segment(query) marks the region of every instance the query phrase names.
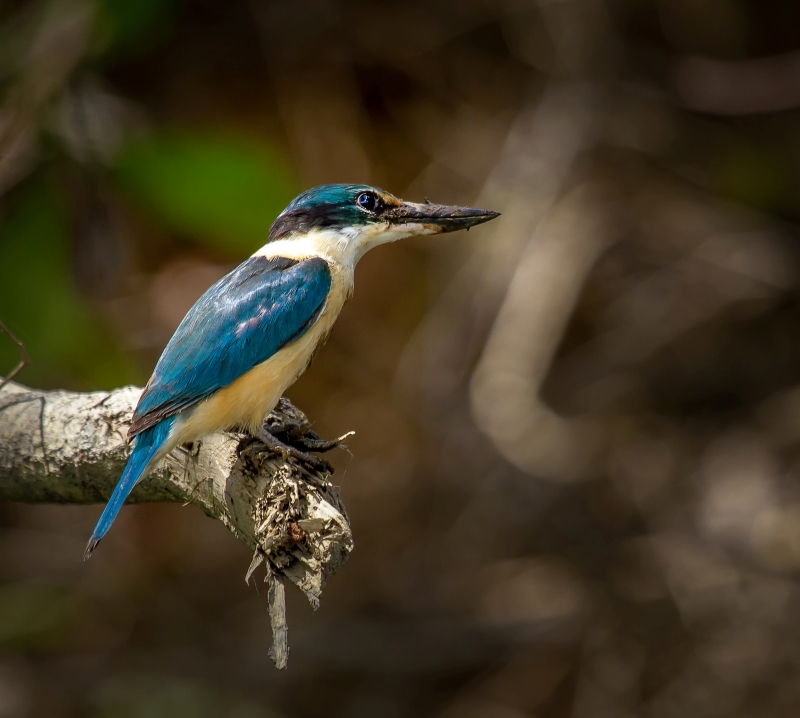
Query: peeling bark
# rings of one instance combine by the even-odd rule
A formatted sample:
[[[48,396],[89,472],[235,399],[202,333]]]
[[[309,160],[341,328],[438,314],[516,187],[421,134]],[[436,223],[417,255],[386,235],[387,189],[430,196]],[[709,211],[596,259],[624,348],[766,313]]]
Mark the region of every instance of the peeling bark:
[[[285,668],[288,652],[284,601],[280,599],[283,575],[301,589],[316,610],[326,581],[342,567],[354,545],[345,507],[328,474],[311,471],[294,460],[265,452],[261,444],[249,442],[240,434],[217,433],[194,445],[176,448],[131,494],[130,502],[177,502],[197,504],[209,517],[219,520],[255,552],[247,580],[261,563],[267,561],[267,579],[270,584],[270,609],[274,648],[271,652],[278,668]],[[62,391],[36,391],[11,382],[0,389],[0,497],[22,502],[78,504],[104,502],[110,496],[130,453],[125,437],[141,388],[127,387],[108,392],[77,393]],[[270,417],[280,424],[306,418],[284,398]]]

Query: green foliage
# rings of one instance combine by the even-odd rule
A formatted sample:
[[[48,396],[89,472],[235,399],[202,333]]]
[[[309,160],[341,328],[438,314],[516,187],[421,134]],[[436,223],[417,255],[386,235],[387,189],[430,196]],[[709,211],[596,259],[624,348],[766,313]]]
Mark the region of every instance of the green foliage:
[[[235,257],[250,253],[266,239],[271,223],[294,195],[296,187],[285,164],[274,154],[259,146],[237,138],[175,133],[164,135],[130,146],[121,156],[114,171],[116,179],[142,210],[174,231],[192,236]]]
[[[68,225],[63,209],[43,182],[34,178],[27,186],[0,226],[0,317],[26,346],[31,363],[17,379],[31,386],[72,388],[78,382],[77,388],[113,387],[139,377],[116,345],[101,319],[77,290],[71,272]],[[0,375],[8,371],[20,360],[16,348],[5,335],[0,335]]]
[[[170,23],[175,11],[175,2],[171,0],[103,0],[98,3],[95,27],[95,32],[103,57],[100,64],[107,64],[126,57],[140,55],[152,50],[154,46],[167,37]]]

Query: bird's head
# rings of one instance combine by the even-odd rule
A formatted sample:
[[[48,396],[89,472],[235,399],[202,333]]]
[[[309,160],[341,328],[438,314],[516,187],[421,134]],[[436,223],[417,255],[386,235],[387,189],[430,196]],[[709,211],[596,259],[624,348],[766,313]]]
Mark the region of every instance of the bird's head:
[[[323,185],[307,190],[290,203],[272,225],[268,241],[306,237],[312,233],[323,232],[352,253],[356,259],[375,246],[410,236],[443,233],[469,228],[497,217],[499,213],[488,210],[423,203],[406,202],[383,190],[365,185],[346,184]]]

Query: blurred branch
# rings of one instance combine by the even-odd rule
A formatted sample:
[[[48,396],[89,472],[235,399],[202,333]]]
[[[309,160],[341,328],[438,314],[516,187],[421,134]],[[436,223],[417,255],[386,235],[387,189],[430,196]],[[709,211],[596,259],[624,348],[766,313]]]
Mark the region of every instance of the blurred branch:
[[[316,609],[326,579],[339,571],[354,546],[346,511],[338,492],[325,474],[313,473],[291,460],[286,461],[257,450],[258,445],[245,443],[239,435],[218,433],[203,440],[199,446],[177,448],[131,495],[132,502],[176,502],[196,504],[210,517],[219,521],[256,553],[248,577],[261,562],[267,561],[271,592],[279,591],[275,583],[285,576],[299,587]],[[61,391],[35,391],[10,382],[0,392],[0,497],[22,502],[83,504],[104,501],[109,497],[129,455],[126,430],[141,390],[130,386],[109,392],[76,393]],[[271,600],[271,624],[280,629],[274,636],[276,666],[284,668],[288,654],[284,602]],[[272,416],[278,422],[295,422],[300,414],[286,399],[281,401]]]
[[[594,454],[598,438],[593,430],[559,418],[534,396],[547,371],[584,279],[609,240],[599,233],[598,205],[582,192],[570,192],[570,188],[584,181],[582,161],[600,141],[610,105],[609,89],[614,79],[614,64],[605,60],[613,32],[602,0],[578,0],[567,4],[538,2],[555,53],[547,83],[520,111],[507,136],[503,150],[475,204],[496,207],[504,214],[500,228],[488,228],[470,248],[470,255],[419,330],[411,351],[437,353],[427,368],[426,396],[445,386],[440,366],[466,377],[476,362],[478,374],[472,382],[470,398],[473,418],[501,454],[517,466],[531,468],[533,456],[537,457],[536,471],[558,476],[568,463],[571,476]],[[493,336],[485,348],[479,345],[481,335]],[[604,82],[587,82],[586,77],[603,77]],[[592,449],[586,454],[571,449],[576,446]],[[533,374],[522,367],[534,360]],[[530,42],[534,42],[534,28],[529,28]],[[542,300],[540,311],[531,303]],[[461,324],[462,333],[451,330]],[[530,435],[542,438],[532,443]]]
[[[0,111],[0,195],[8,190],[29,171],[36,149],[36,130],[41,116],[48,108],[50,102],[61,92],[88,49],[94,17],[93,5],[83,0],[55,0],[41,6],[36,14],[39,21],[33,29],[19,27],[16,31],[28,40],[16,43],[19,50],[11,66],[18,70],[6,91]]]
[[[529,473],[554,479],[575,479],[595,462],[605,442],[601,423],[584,417],[569,419],[556,414],[540,397],[540,391],[586,278],[600,255],[610,244],[609,232],[604,219],[606,208],[598,200],[599,188],[587,182],[566,195],[555,207],[523,253],[471,383],[471,395],[475,420],[507,459]]]
[[[8,375],[0,381],[0,391],[21,371],[29,364],[29,358],[23,343],[0,321],[0,330],[8,336],[17,347],[20,353],[21,357],[20,361]]]
[[[750,60],[723,61],[700,57],[691,57],[679,61],[675,74],[675,86],[682,101],[690,109],[713,114],[736,115],[777,112],[800,106],[800,51],[781,55]]]

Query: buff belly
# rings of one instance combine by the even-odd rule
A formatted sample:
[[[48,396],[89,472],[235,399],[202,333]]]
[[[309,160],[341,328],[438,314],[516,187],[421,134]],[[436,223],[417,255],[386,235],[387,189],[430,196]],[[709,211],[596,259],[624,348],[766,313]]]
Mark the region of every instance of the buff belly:
[[[286,389],[294,383],[307,367],[317,347],[327,336],[325,315],[300,338],[279,351],[269,359],[250,370],[225,387],[180,416],[171,434],[169,443],[173,446],[194,441],[220,430],[229,430],[240,428],[253,433],[261,426],[265,417],[275,406]]]
[[[267,360],[247,372],[194,407],[179,415],[164,449],[168,451],[180,444],[192,442],[217,431],[241,428],[253,433],[261,426],[264,418],[275,406],[284,392],[305,371],[319,345],[324,342],[352,289],[353,266],[342,266],[329,257],[324,242],[315,236],[310,236],[305,244],[293,239],[292,243],[278,242],[266,245],[258,254],[266,256],[286,256],[300,259],[310,256],[321,256],[329,261],[332,274],[332,285],[325,307],[317,321],[299,338],[283,348]]]

